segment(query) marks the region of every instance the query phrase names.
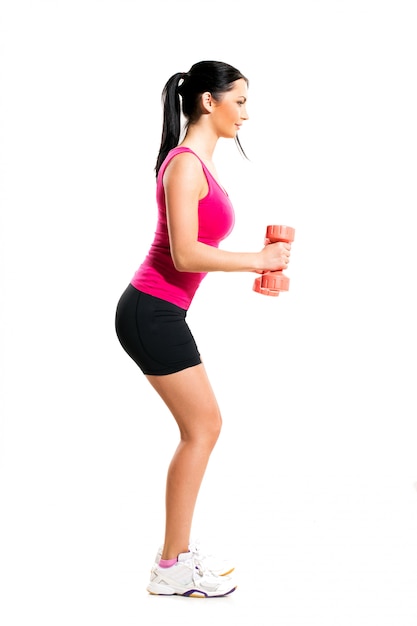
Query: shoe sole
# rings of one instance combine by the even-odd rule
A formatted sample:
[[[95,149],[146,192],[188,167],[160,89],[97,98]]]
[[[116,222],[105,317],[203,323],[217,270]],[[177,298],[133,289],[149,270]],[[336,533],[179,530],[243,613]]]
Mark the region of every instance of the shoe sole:
[[[224,593],[220,594],[210,594],[198,589],[192,589],[188,590],[183,593],[175,591],[172,587],[168,587],[165,585],[160,585],[157,584],[148,586],[147,590],[150,595],[167,596],[177,595],[184,597],[204,598],[219,597],[224,597],[229,595],[236,590],[237,586]]]

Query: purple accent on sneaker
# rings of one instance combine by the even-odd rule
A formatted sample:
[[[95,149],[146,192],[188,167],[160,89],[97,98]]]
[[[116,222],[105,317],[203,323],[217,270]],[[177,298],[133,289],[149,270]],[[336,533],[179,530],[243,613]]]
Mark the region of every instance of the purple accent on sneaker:
[[[196,589],[191,589],[184,593],[183,596],[188,597],[194,593],[203,594],[206,598],[207,596],[208,595],[204,592],[200,590]]]
[[[235,591],[237,587],[234,587],[234,588],[230,590],[230,591],[225,594],[226,597],[228,595]]]
[[[225,597],[235,591],[237,587],[236,586],[229,591],[227,593],[216,596],[211,596],[214,597]]]
[[[236,590],[236,587],[235,587],[231,589],[231,590],[224,594],[222,594],[215,596],[208,596],[208,594],[201,590],[197,589],[193,589],[189,590],[183,594],[182,594],[184,597],[188,597],[195,593],[201,594],[205,596],[206,598],[211,597],[224,597],[228,595],[229,595]]]

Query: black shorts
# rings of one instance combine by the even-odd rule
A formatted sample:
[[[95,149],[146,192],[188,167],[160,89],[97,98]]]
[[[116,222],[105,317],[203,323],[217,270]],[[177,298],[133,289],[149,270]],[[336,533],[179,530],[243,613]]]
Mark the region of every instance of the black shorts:
[[[137,364],[144,374],[155,375],[167,375],[201,363],[201,358],[194,339],[185,320],[187,311],[162,299],[146,294],[136,289],[133,285],[129,284],[120,299],[117,306],[115,323],[117,336],[122,346],[127,353]]]

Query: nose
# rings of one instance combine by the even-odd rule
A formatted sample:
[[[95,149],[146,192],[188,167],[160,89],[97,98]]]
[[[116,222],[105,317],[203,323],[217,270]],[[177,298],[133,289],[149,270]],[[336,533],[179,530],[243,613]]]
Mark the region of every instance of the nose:
[[[241,108],[241,112],[240,116],[243,120],[247,120],[249,119],[249,115],[248,115],[246,106],[244,106]]]

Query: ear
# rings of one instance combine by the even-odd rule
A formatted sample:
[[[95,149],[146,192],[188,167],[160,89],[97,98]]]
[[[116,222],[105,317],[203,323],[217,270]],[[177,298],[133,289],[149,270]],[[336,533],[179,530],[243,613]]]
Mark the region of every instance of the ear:
[[[210,92],[204,92],[201,96],[201,105],[204,113],[210,113],[212,109],[212,103],[213,105],[212,97]]]

